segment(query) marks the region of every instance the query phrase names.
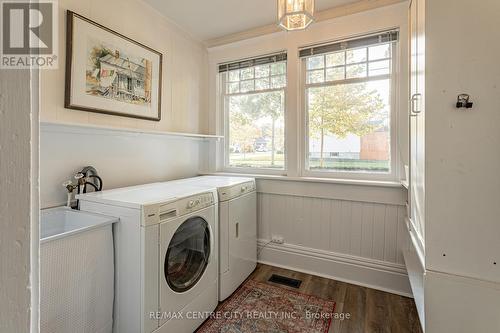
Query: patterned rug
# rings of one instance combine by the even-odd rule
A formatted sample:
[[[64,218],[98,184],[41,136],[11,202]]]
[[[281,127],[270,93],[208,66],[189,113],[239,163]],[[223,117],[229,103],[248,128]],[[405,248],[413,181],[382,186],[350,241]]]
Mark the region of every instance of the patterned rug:
[[[324,333],[328,332],[335,306],[335,302],[273,286],[251,280],[247,280],[232,296],[218,307],[212,317],[200,327],[197,333],[316,333]]]

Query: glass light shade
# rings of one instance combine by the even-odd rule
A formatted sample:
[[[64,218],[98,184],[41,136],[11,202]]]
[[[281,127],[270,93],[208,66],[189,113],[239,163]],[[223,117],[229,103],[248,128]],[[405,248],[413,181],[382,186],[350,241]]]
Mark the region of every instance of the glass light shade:
[[[278,0],[278,18],[279,24],[283,29],[288,30],[301,30],[307,28],[314,20],[314,0]]]

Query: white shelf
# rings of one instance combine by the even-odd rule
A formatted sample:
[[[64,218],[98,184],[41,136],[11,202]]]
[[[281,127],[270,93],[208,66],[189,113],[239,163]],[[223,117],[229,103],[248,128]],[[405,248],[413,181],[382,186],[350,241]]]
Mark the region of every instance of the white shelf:
[[[40,127],[42,131],[51,131],[75,133],[90,132],[99,133],[113,133],[129,135],[151,135],[156,136],[181,137],[195,139],[214,139],[218,140],[223,138],[223,136],[193,133],[173,132],[139,129],[114,127],[97,125],[72,123],[54,122],[40,122]]]

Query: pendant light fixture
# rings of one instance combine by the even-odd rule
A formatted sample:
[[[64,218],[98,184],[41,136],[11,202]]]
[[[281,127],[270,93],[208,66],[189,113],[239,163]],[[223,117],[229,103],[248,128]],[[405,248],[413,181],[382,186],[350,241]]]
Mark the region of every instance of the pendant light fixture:
[[[278,0],[278,19],[280,27],[284,29],[289,31],[296,30],[302,30],[307,28],[314,20],[314,0]]]

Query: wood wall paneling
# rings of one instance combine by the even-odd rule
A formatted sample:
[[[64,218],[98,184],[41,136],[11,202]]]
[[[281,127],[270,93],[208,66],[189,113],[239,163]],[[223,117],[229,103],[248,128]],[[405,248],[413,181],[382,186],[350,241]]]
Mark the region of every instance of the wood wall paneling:
[[[329,252],[349,255],[402,265],[404,264],[402,249],[407,249],[409,242],[408,234],[405,228],[405,207],[400,205],[384,204],[343,200],[263,193],[259,193],[258,200],[259,211],[258,218],[259,239],[264,240],[269,240],[274,236],[282,236],[286,243]]]

